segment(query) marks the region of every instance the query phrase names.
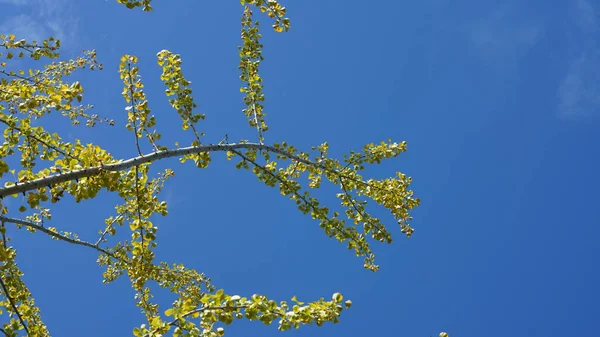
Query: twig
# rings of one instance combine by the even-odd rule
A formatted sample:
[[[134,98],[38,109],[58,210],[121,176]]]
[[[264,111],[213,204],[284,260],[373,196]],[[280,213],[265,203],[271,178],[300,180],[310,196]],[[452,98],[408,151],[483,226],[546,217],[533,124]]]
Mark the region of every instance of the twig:
[[[259,121],[258,116],[256,110],[256,103],[255,101],[252,105],[253,112],[254,116],[254,121],[256,125],[259,141],[259,142],[262,146],[263,142],[263,138],[264,140],[262,133],[263,133],[262,126],[260,122],[263,120]]]
[[[94,245],[97,246],[99,246],[102,242],[104,238],[113,224],[114,224],[123,217],[121,216],[123,215],[119,215],[115,217],[111,223],[107,225],[107,226],[99,238]]]
[[[365,216],[364,212],[360,210],[356,204],[355,200],[354,200],[345,186],[342,176],[339,179],[342,189],[349,200],[353,209],[355,210],[357,214],[361,216],[363,218],[372,218],[369,216]],[[376,226],[378,230],[382,231],[386,231],[384,227],[383,229],[381,225],[377,226]]]
[[[139,188],[139,166],[135,166],[135,181],[137,212],[138,220],[140,224],[140,235],[142,251],[144,250],[144,228],[142,222],[142,218],[140,201]]]
[[[134,97],[134,87],[133,80],[131,72],[131,64],[129,61],[127,64],[128,68],[129,82],[129,90],[131,102],[132,113],[134,114],[133,123],[136,147],[139,155],[142,156],[141,148],[140,148],[138,132],[137,123],[137,119],[138,117],[136,111],[135,104],[136,106],[136,101]]]
[[[1,222],[1,228],[3,229],[2,234],[2,242],[4,247],[8,246],[7,245],[7,242],[5,232],[5,222],[3,219]]]

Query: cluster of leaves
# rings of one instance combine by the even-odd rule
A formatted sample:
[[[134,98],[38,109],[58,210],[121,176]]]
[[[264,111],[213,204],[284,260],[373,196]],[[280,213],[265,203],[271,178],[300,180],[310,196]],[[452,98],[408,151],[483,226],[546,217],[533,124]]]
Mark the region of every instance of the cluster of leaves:
[[[2,239],[0,246],[0,262],[2,265],[0,268],[0,286],[2,290],[3,298],[0,304],[10,317],[0,330],[6,336],[18,336],[19,330],[24,330],[30,336],[48,336],[48,331],[41,318],[39,308],[35,305],[33,297],[25,284],[22,280],[23,273],[18,267],[15,261],[16,257],[16,248],[9,246],[10,238],[6,238],[6,229],[3,223],[0,229]]]
[[[145,11],[152,11],[151,0],[117,0],[118,3],[124,4],[127,8],[131,9],[135,8],[140,7]]]
[[[119,67],[120,76],[123,81],[124,86],[122,94],[127,103],[132,104],[126,107],[128,114],[126,128],[135,133],[136,145],[139,154],[142,154],[139,142],[139,138],[146,137],[155,151],[159,150],[157,142],[162,136],[155,130],[151,130],[156,124],[156,118],[151,114],[145,92],[143,90],[144,86],[137,66],[137,56],[123,55]],[[167,149],[162,146],[160,149]]]
[[[406,143],[397,143],[389,141],[377,145],[368,143],[360,153],[353,152],[345,158],[344,163],[332,158],[327,158],[328,144],[324,143],[312,150],[319,153],[312,156],[306,152],[300,152],[294,147],[286,143],[276,144],[262,152],[262,161],[258,159],[258,150],[254,148],[243,151],[228,151],[228,158],[240,157],[237,168],[252,169],[257,178],[268,186],[278,187],[281,194],[296,202],[300,211],[305,214],[309,214],[314,219],[320,221],[320,226],[328,236],[347,243],[348,248],[354,251],[356,255],[365,257],[364,267],[373,271],[378,270],[367,236],[381,242],[392,243],[391,235],[379,219],[366,211],[368,200],[359,200],[358,197],[365,196],[388,209],[396,219],[403,232],[409,237],[413,231],[409,224],[411,218],[408,212],[419,204],[419,198],[413,198],[413,193],[408,187],[412,179],[399,172],[396,178],[379,180],[371,179],[365,181],[360,173],[364,168],[363,163],[377,163],[388,158],[394,158],[406,150]],[[300,179],[304,174],[308,177],[308,188],[315,189],[320,187],[323,178],[340,187],[343,192],[337,194],[351,224],[341,217],[339,212],[332,212],[328,207],[323,205],[307,191],[303,191]],[[277,168],[278,164],[287,162],[287,167]],[[362,228],[357,227],[362,224]]]
[[[0,329],[7,336],[17,336],[21,330],[30,336],[49,336],[15,261],[16,251],[9,243],[5,222],[44,233],[55,239],[97,250],[99,254],[98,263],[106,268],[103,275],[106,284],[126,275],[136,293],[136,303],[146,318],[146,323],[132,331],[135,336],[162,336],[170,332],[175,336],[223,336],[224,326],[238,319],[257,320],[268,325],[277,320],[280,331],[307,324],[337,323],[342,311],[352,305],[337,292],[329,302],[323,299],[305,304],[292,297],[292,303],[274,301],[262,295],[253,295],[248,298],[217,291],[207,276],[190,268],[154,261],[158,228],[150,219],[156,215],[167,216],[167,203],[159,198],[161,190],[174,171],[169,169],[152,176],[151,165],[159,160],[178,157],[182,163],[192,159],[198,168],[206,168],[211,162],[211,152],[225,152],[228,160],[236,160],[236,168],[251,170],[265,185],[278,188],[280,193],[296,203],[300,211],[318,221],[326,235],[343,243],[358,256],[364,257],[364,267],[375,272],[378,268],[369,241],[392,243],[392,236],[379,218],[372,215],[369,206],[373,202],[388,210],[406,236],[412,235],[410,211],[420,203],[409,188],[412,179],[399,172],[394,178],[376,180],[362,177],[365,166],[398,156],[406,150],[406,144],[390,141],[366,145],[361,151],[351,152],[340,160],[328,156],[328,144],[324,143],[305,153],[286,143],[267,145],[263,134],[267,129],[263,105],[264,97],[259,65],[263,60],[258,21],[253,19],[252,8],[256,8],[273,20],[273,29],[279,33],[290,28],[284,7],[274,0],[242,0],[242,44],[239,48],[241,79],[244,85],[241,89],[250,126],[256,129],[258,142],[243,140],[236,143],[201,144],[200,139],[204,134],[197,130],[197,123],[206,116],[197,112],[189,82],[183,75],[181,57],[167,50],[160,51],[157,56],[166,95],[182,121],[182,129],[193,132],[195,138],[189,146],[173,148],[158,144],[161,138],[146,96],[136,55],[123,55],[119,67],[127,115],[126,128],[134,135],[137,155],[120,161],[98,145],[63,141],[60,136],[33,122],[56,110],[77,126],[82,118],[90,128],[103,121],[112,126],[114,122],[88,113],[89,106],[81,105],[83,87],[79,82],[67,82],[67,76],[79,68],[102,69],[93,50],[76,59],[49,63],[41,69],[10,70],[12,58],[30,56],[33,60],[57,58],[60,42],[51,38],[41,43],[16,40],[15,36],[0,36],[2,52],[0,91],[0,123],[5,125],[0,152],[0,178],[4,178],[4,187],[0,189],[0,198],[24,196],[18,211],[30,213],[23,220],[10,216],[13,211],[2,202],[0,215],[2,242],[0,249],[0,305],[10,318]],[[122,201],[115,208],[116,214],[107,218],[97,240],[91,242],[80,239],[77,234],[43,226],[51,217],[49,206],[70,195],[76,202],[96,197],[101,191],[117,193]],[[340,211],[331,210],[308,192],[321,187],[323,179],[339,188]],[[150,287],[154,284],[177,296],[170,308],[160,311]],[[150,0],[117,0],[129,8],[151,9]],[[118,241],[115,234],[124,228],[129,230],[130,240]],[[141,138],[147,139],[150,153],[145,153]]]
[[[239,53],[240,59],[239,68],[241,71],[240,79],[247,85],[239,89],[244,95],[244,102],[247,106],[243,111],[245,115],[249,118],[249,124],[257,129],[259,141],[264,142],[263,132],[268,129],[264,119],[265,116],[263,111],[264,107],[262,103],[264,99],[262,80],[258,72],[259,63],[264,60],[261,50],[263,46],[259,41],[261,35],[259,32],[259,22],[252,19],[252,11],[248,5],[244,10],[244,14],[241,21],[243,27],[241,37],[242,35],[243,45],[239,47]]]
[[[246,6],[254,6],[258,8],[262,13],[266,13],[268,17],[274,20],[272,25],[273,29],[277,32],[282,32],[290,30],[290,19],[286,17],[286,8],[280,4],[277,0],[240,0],[241,5]]]
[[[340,293],[335,293],[330,301],[326,301],[322,298],[307,305],[293,297],[291,306],[287,301],[276,302],[263,295],[254,294],[249,299],[238,295],[228,295],[221,289],[211,294],[205,294],[194,300],[190,298],[175,301],[172,308],[165,310],[165,316],[173,318],[169,321],[163,320],[156,315],[149,323],[134,329],[134,335],[139,337],[165,333],[174,327],[173,336],[200,336],[215,337],[224,335],[224,329],[221,325],[229,325],[236,319],[247,319],[251,321],[256,320],[268,325],[277,320],[279,330],[284,331],[293,328],[298,328],[303,324],[315,324],[319,326],[326,322],[338,323],[340,313],[351,306],[352,302],[348,300],[342,303],[343,297]],[[199,324],[195,324],[192,320],[199,320]],[[202,304],[198,307],[197,300]]]

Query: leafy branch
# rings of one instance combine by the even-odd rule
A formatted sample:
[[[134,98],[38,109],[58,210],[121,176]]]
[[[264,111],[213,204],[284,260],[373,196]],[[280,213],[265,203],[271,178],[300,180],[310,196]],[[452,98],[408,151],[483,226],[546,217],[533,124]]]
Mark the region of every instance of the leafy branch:
[[[151,152],[151,153],[116,162],[74,170],[53,175],[8,186],[0,189],[0,198],[33,190],[46,186],[59,184],[65,182],[88,177],[96,176],[104,172],[116,172],[125,170],[141,164],[150,163],[167,158],[180,157],[191,154],[196,154],[206,152],[223,152],[232,151],[240,149],[251,149],[264,150],[282,155],[303,163],[309,165],[318,165],[311,161],[292,154],[273,146],[256,143],[232,143],[230,144],[210,144],[186,147],[175,149]]]
[[[3,291],[13,310],[16,314],[27,335],[29,336],[29,330],[24,320],[22,315],[16,305],[14,301],[10,295],[8,288],[0,276],[0,287],[1,285]]]

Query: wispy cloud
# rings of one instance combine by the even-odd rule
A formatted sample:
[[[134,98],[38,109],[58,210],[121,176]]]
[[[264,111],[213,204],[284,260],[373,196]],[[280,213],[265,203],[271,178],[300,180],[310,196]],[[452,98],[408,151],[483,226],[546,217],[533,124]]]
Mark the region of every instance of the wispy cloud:
[[[30,1],[28,0],[0,0],[0,4],[20,5],[24,5],[28,3]]]
[[[534,46],[540,38],[543,32],[543,26],[530,20],[518,18],[519,11],[512,7],[504,6],[494,10],[487,16],[465,25],[462,30],[467,34],[471,43],[475,48],[481,61],[487,65],[503,72],[516,66],[518,62],[528,50]]]
[[[569,39],[571,59],[566,72],[558,90],[559,112],[561,117],[573,118],[600,114],[600,108],[600,67],[600,45],[597,41],[600,30],[599,11],[589,0],[578,0],[572,2],[573,16],[575,28]]]
[[[28,40],[35,40],[39,41],[48,37],[48,31],[44,26],[35,20],[32,16],[24,14],[20,14],[7,18],[0,26],[0,32],[4,34],[13,34],[17,36],[17,38],[24,38]]]
[[[74,7],[76,0],[0,0],[0,4],[14,5],[11,7],[3,8],[3,12],[5,19],[0,22],[0,33],[5,34],[14,34],[19,38],[31,40],[42,40],[51,36],[62,40],[73,41],[77,36],[77,30],[78,22]]]

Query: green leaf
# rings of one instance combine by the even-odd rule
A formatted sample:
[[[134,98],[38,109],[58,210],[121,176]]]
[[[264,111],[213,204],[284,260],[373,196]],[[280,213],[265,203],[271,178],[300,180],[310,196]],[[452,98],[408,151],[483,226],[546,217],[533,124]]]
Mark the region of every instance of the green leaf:
[[[298,301],[296,296],[293,296],[291,300],[297,304],[298,305],[302,306],[305,303],[303,302]]]

